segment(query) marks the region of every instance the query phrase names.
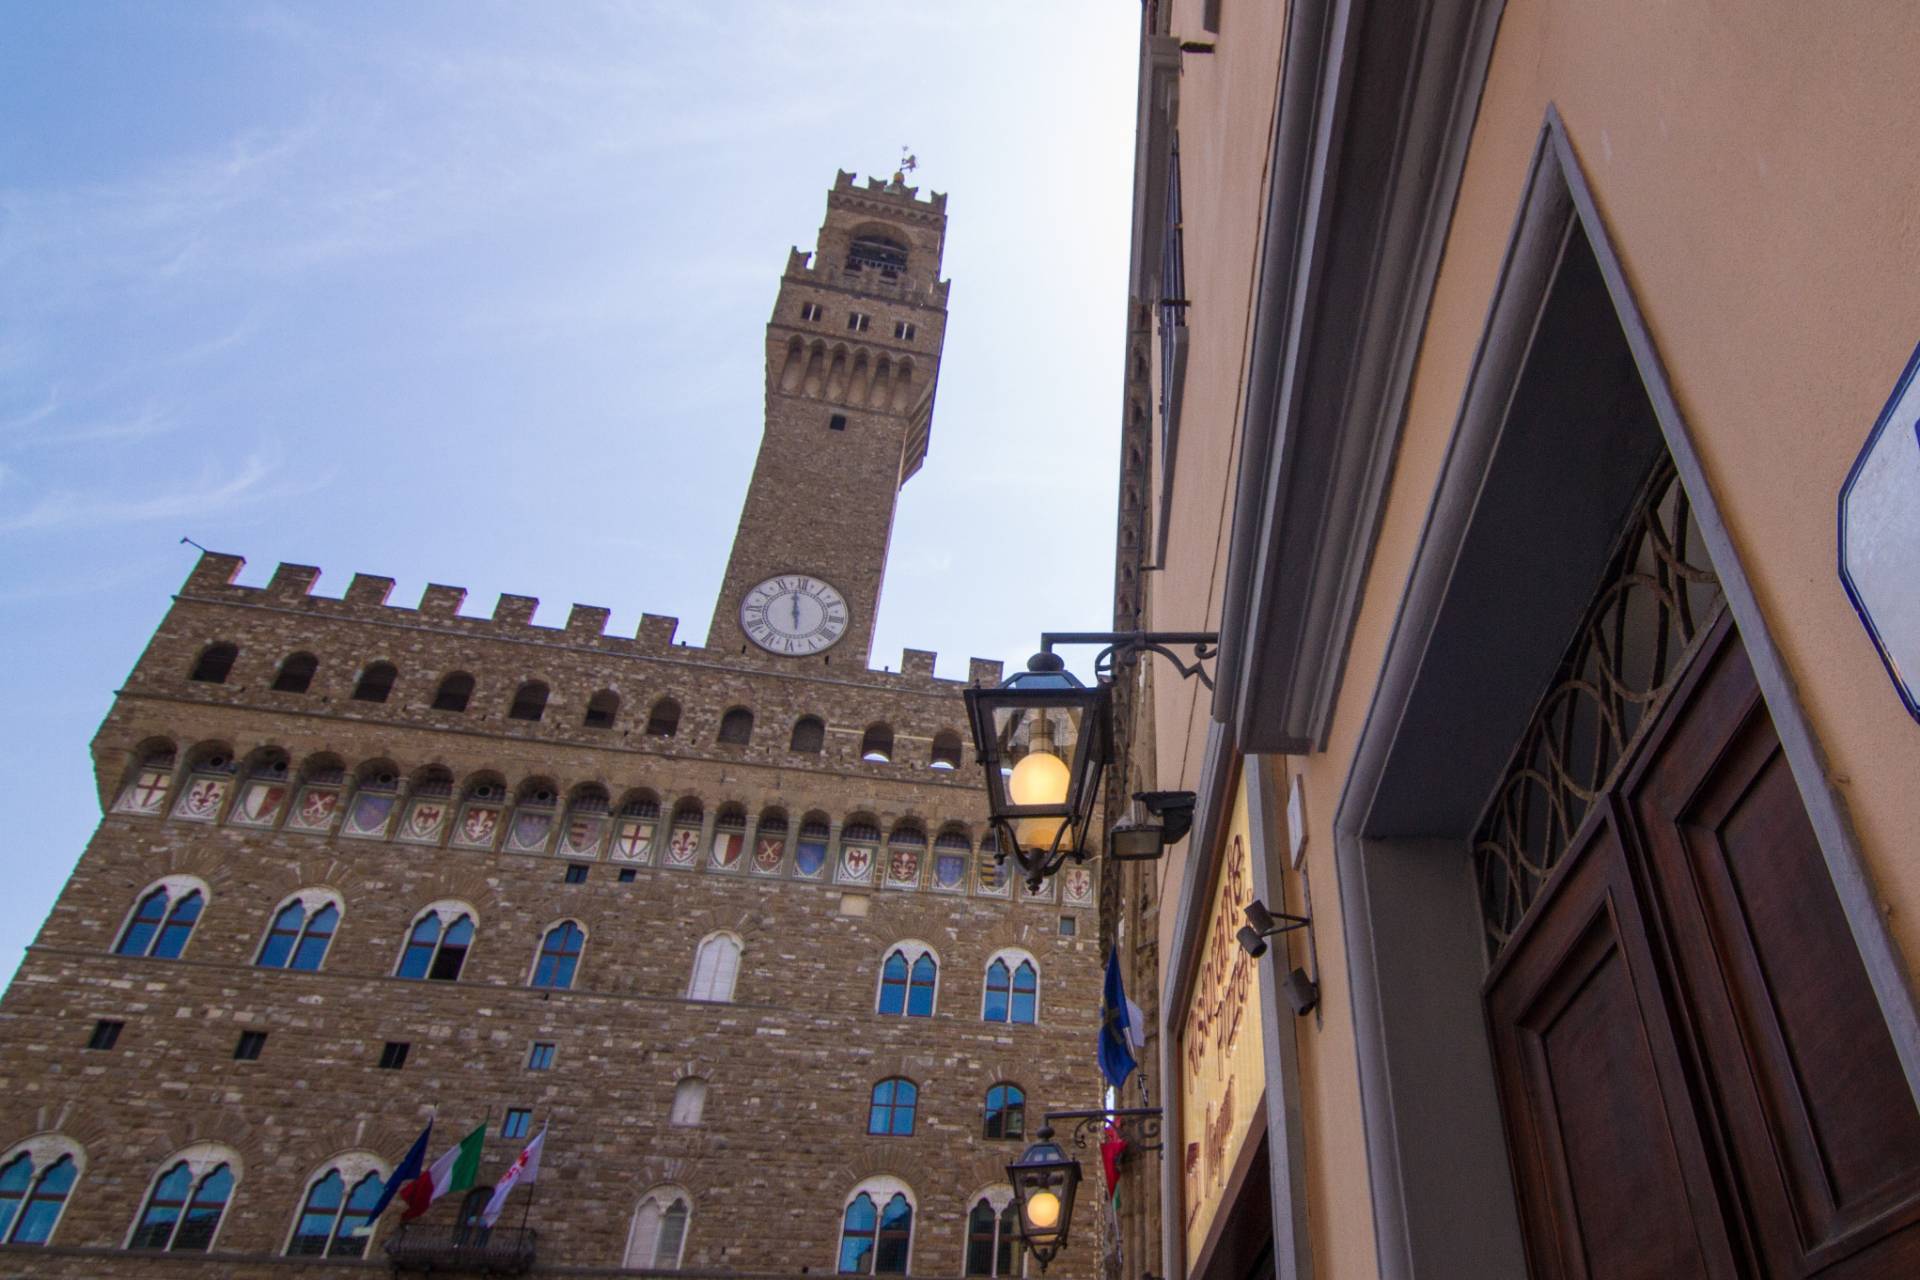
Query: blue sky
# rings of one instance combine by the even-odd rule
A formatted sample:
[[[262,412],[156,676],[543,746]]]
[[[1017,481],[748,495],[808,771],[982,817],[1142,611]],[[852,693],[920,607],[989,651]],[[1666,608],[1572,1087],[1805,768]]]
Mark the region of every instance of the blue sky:
[[[1109,618],[1138,5],[1118,0],[482,4],[16,4],[0,8],[0,615],[6,766],[19,789],[0,905],[0,973],[10,973],[99,820],[87,744],[195,556],[181,536],[249,559],[241,581],[261,585],[281,559],[321,566],[320,593],[338,595],[356,570],[396,577],[395,603],[412,603],[429,580],[468,587],[467,611],[485,615],[501,590],[541,597],[538,622],[559,626],[573,601],[612,607],[614,628],[631,633],[642,610],[681,617],[683,638],[704,636],[761,428],[764,329],[790,244],[810,248],[836,168],[887,175],[906,143],[920,156],[919,185],[949,193],[950,322],[928,463],[902,495],[873,661],[894,664],[903,645],[940,650],[940,674],[961,677],[969,654],[1021,661],[1041,629],[1105,628]]]

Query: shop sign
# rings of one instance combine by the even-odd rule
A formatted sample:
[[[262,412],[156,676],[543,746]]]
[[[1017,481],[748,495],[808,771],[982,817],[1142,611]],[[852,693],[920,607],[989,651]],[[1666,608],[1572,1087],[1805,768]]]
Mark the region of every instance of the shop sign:
[[[1260,1113],[1264,1076],[1260,1012],[1256,996],[1257,967],[1235,937],[1252,894],[1248,819],[1244,781],[1237,791],[1218,878],[1213,891],[1200,960],[1180,1036],[1180,1068],[1186,1257],[1191,1266],[1221,1211],[1233,1168],[1263,1119]]]
[[[1920,349],[1916,349],[1841,488],[1839,503],[1839,565],[1842,582],[1909,713],[1920,720],[1920,588],[1920,453]]]

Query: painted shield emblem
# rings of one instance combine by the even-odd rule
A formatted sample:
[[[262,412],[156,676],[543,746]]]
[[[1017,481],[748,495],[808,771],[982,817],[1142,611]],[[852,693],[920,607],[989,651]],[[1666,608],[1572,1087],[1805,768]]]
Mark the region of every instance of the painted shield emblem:
[[[226,793],[227,781],[223,779],[201,779],[193,782],[182,797],[177,810],[177,816],[199,821],[211,821],[215,816]]]
[[[356,797],[349,816],[346,833],[354,835],[377,836],[383,834],[388,820],[395,803],[395,797],[385,794],[363,793]]]
[[[1063,877],[1063,891],[1065,899],[1068,903],[1083,905],[1089,903],[1092,898],[1092,875],[1087,869],[1075,867],[1068,870]]]
[[[295,816],[294,825],[313,830],[325,830],[330,824],[339,799],[339,791],[332,789],[309,789],[300,798],[298,811]]]
[[[261,782],[256,782],[248,785],[237,806],[236,819],[249,824],[264,825],[271,823],[287,794],[288,789],[284,784]]]
[[[762,837],[757,840],[754,856],[754,865],[757,870],[764,873],[772,873],[778,870],[784,854],[784,840],[777,837]]]
[[[412,805],[403,824],[405,837],[416,840],[430,840],[436,837],[446,814],[446,805],[437,801],[419,801]]]
[[[1007,870],[991,854],[983,853],[978,857],[977,870],[977,881],[980,891],[988,893],[998,893],[1004,891],[1007,884]]]
[[[827,853],[827,845],[823,842],[801,840],[796,847],[796,872],[803,877],[814,877],[819,875],[822,871]]]
[[[667,848],[667,861],[669,865],[687,867],[695,865],[697,858],[698,833],[696,829],[684,828],[674,832],[670,838]]]
[[[712,848],[712,866],[721,869],[730,869],[738,863],[744,846],[745,834],[737,831],[716,831]]]
[[[936,886],[941,889],[958,890],[963,886],[965,867],[965,856],[961,854],[943,854],[936,857],[934,874]]]
[[[606,826],[607,819],[599,817],[575,817],[570,820],[563,836],[562,852],[574,855],[589,856],[597,854]]]
[[[613,857],[618,861],[645,862],[649,854],[654,827],[651,823],[624,819],[617,826],[613,844]]]
[[[917,851],[910,849],[895,849],[890,854],[888,870],[889,883],[901,885],[914,885],[918,883],[919,855]]]
[[[157,813],[162,809],[170,781],[169,771],[157,768],[143,768],[134,782],[126,791],[116,807],[122,812],[145,814]]]
[[[864,881],[871,871],[874,853],[871,848],[860,846],[847,846],[843,851],[842,867],[845,878],[855,881]]]
[[[522,812],[515,815],[510,829],[509,850],[537,852],[543,851],[553,824],[552,814],[544,812]]]
[[[494,837],[500,813],[499,809],[480,807],[472,807],[465,812],[461,824],[461,836],[465,842],[477,845],[489,845]]]

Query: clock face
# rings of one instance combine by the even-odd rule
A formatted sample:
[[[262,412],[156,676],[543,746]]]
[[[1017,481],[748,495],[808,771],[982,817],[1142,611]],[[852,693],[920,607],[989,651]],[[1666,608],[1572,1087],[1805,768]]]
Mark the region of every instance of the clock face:
[[[819,653],[836,643],[845,634],[850,614],[844,598],[833,586],[805,574],[788,574],[766,580],[749,590],[742,603],[740,621],[744,632],[755,643],[771,653],[804,657]]]

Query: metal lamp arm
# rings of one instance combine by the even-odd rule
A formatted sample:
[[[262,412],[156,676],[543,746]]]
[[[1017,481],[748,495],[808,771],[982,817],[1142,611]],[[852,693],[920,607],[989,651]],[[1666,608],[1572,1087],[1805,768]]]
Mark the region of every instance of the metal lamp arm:
[[[1096,677],[1109,676],[1116,662],[1132,663],[1144,652],[1154,653],[1168,660],[1183,678],[1198,678],[1207,689],[1212,690],[1215,682],[1201,664],[1218,656],[1218,632],[1134,632],[1048,632],[1041,635],[1041,652],[1050,654],[1056,645],[1103,645],[1094,662]],[[1169,646],[1192,649],[1192,661],[1185,660]]]

